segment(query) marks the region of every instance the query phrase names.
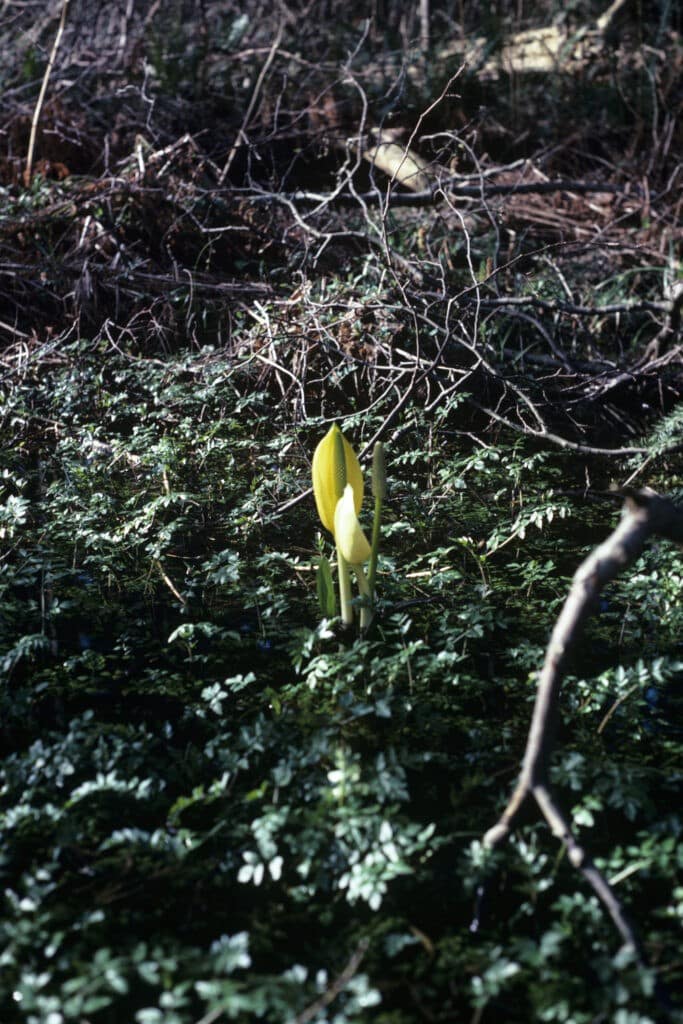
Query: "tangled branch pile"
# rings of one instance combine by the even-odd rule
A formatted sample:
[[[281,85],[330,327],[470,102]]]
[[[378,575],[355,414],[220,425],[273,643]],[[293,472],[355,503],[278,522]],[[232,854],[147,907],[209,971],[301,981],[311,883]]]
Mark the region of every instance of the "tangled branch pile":
[[[163,19],[158,2],[112,11],[108,5],[81,0],[70,8],[53,67],[45,69],[60,11],[45,12],[42,4],[10,6],[0,48],[8,55],[0,164],[4,210],[0,223],[0,323],[7,367],[38,357],[45,341],[85,335],[142,354],[187,343],[259,364],[261,373],[301,418],[331,391],[354,408],[394,392],[398,410],[410,392],[429,405],[460,391],[471,419],[574,445],[626,449],[648,420],[671,407],[681,393],[681,236],[681,38],[674,24],[660,23],[655,37],[626,20],[600,18],[591,29],[566,22],[516,33],[512,15],[487,39],[463,46],[468,25],[454,25],[443,10],[433,11],[432,32],[455,42],[429,54],[410,44],[411,18],[396,8],[371,24],[354,8],[328,32],[333,12],[292,3],[267,16],[254,5],[178,4],[171,20]],[[31,121],[38,126],[32,180],[24,186]],[[539,69],[529,56],[541,45],[552,66]],[[44,106],[35,104],[51,69]]]

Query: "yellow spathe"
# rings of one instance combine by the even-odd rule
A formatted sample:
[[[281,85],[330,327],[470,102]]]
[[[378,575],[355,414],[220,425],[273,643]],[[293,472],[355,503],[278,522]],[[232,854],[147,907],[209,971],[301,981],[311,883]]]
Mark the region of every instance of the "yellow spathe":
[[[363,481],[360,467],[356,454],[335,423],[318,445],[314,453],[312,465],[313,490],[319,516],[324,526],[335,535],[335,510],[347,484],[351,486],[354,506],[356,516],[360,511],[363,499]]]
[[[359,566],[369,559],[371,552],[370,544],[365,536],[358,520],[354,499],[354,493],[351,484],[347,484],[341,497],[337,503],[334,518],[334,534],[338,550],[349,565],[354,566]]]

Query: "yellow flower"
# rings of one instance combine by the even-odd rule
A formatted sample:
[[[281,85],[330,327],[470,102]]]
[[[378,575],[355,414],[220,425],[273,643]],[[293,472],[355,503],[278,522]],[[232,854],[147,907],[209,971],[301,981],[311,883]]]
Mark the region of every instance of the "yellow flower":
[[[358,520],[354,500],[354,492],[351,485],[347,484],[341,497],[337,503],[334,518],[334,534],[338,550],[349,565],[354,566],[360,566],[370,557],[371,549]]]
[[[317,446],[313,457],[312,470],[314,495],[319,516],[324,526],[335,535],[335,510],[347,484],[351,487],[354,507],[356,516],[360,511],[363,499],[363,481],[360,467],[356,454],[335,423]]]

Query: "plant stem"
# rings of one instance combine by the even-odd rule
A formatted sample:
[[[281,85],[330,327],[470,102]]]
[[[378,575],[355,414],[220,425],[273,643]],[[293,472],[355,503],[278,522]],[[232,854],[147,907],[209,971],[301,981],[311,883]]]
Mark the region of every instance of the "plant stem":
[[[365,574],[361,565],[352,566],[357,578],[359,591],[363,600],[360,613],[360,624],[361,632],[364,633],[368,628],[370,624],[372,613],[371,591]]]
[[[341,552],[337,548],[337,558],[340,600],[340,604],[342,621],[345,625],[353,625],[353,615],[351,585],[349,567]]]
[[[382,501],[381,497],[375,497],[375,504],[371,545],[371,552],[369,565],[368,580],[369,596],[373,606],[375,602],[375,584],[378,555],[380,532]]]

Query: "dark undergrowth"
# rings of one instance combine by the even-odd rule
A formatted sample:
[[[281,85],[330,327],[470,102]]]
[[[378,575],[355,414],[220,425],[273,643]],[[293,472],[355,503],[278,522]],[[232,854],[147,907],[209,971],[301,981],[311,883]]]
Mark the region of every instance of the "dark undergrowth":
[[[0,880],[0,1020],[9,1024],[211,1024],[220,1020],[409,1024],[417,1020],[642,1024],[681,1019],[683,893],[681,551],[657,543],[602,594],[564,686],[552,781],[574,827],[636,922],[649,966],[621,950],[611,922],[531,809],[508,845],[492,854],[481,845],[517,778],[545,644],[577,565],[618,522],[621,487],[634,483],[681,496],[680,8],[622,10],[599,32],[597,4],[528,19],[521,4],[472,5],[462,26],[446,4],[431,11],[429,50],[421,56],[411,12],[387,3],[367,25],[353,4],[341,20],[330,8],[214,5],[119,11],[83,2],[70,9],[42,110],[31,181],[24,181],[30,124],[57,25],[40,6],[11,7],[0,50],[16,44],[4,67],[0,215],[0,539]],[[390,489],[382,535],[377,616],[365,637],[318,617],[314,561],[332,550],[309,493],[312,450],[335,419],[360,455],[365,473],[374,440],[386,442]],[[552,69],[516,71],[518,34],[541,23],[565,34]],[[382,164],[396,140],[416,163],[419,187]]]

